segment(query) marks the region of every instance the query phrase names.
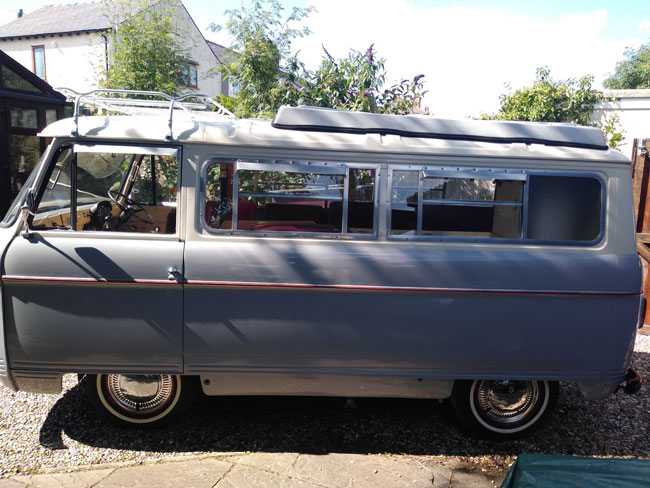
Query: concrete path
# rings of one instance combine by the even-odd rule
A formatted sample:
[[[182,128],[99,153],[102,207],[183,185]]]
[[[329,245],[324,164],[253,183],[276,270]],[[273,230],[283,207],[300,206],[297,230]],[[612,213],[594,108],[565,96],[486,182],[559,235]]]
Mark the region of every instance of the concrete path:
[[[10,478],[0,479],[0,488],[116,488],[120,487],[137,488],[147,487],[166,488],[296,488],[398,488],[402,487],[493,488],[499,485],[501,480],[475,472],[426,464],[416,459],[402,456],[342,454],[313,455],[290,453],[256,453],[233,456],[214,456],[184,461],[174,461],[135,466],[90,469],[78,471],[15,476]]]

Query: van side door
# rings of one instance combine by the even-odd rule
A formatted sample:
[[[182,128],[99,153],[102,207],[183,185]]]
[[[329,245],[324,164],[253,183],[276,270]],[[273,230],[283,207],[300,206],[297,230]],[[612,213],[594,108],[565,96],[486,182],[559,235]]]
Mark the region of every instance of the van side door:
[[[55,150],[46,176],[36,194],[36,215],[30,219],[28,231],[14,238],[5,256],[3,274],[6,337],[10,366],[15,373],[26,372],[155,372],[182,373],[182,298],[183,244],[177,224],[176,189],[180,180],[179,147],[142,147],[92,144],[63,144]]]

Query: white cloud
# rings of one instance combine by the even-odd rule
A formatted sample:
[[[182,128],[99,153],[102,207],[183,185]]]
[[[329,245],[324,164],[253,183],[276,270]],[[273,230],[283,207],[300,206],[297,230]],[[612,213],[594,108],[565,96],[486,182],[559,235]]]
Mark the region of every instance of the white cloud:
[[[640,43],[637,39],[615,40],[606,39],[602,34],[608,22],[606,9],[567,15],[552,21],[490,8],[474,8],[462,7],[436,8],[418,7],[407,0],[312,0],[317,12],[310,16],[308,23],[313,32],[309,37],[295,42],[295,47],[301,50],[301,58],[314,68],[322,55],[322,43],[334,57],[345,56],[351,47],[363,52],[373,42],[380,56],[386,58],[389,78],[408,77],[423,73],[429,93],[425,101],[437,115],[464,116],[497,111],[498,97],[504,91],[504,83],[509,82],[515,88],[532,83],[537,66],[549,66],[553,77],[559,79],[594,74],[597,86],[623,56],[624,47]]]
[[[650,19],[643,19],[643,20],[636,29],[640,32],[650,32]]]

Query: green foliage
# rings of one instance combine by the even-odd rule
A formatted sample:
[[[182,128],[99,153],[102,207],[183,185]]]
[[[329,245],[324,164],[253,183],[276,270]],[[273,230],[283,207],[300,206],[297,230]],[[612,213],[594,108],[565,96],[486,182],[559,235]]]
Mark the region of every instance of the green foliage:
[[[615,116],[606,118],[603,125],[593,124],[591,118],[596,104],[603,100],[602,94],[592,87],[594,77],[584,76],[578,80],[572,79],[557,81],[552,79],[548,67],[538,68],[535,83],[530,87],[523,88],[511,93],[500,95],[501,108],[498,114],[481,116],[486,119],[555,122],[566,122],[590,126],[595,125],[603,130],[609,146],[615,150],[624,138],[619,119]]]
[[[548,67],[538,68],[535,83],[530,87],[523,88],[500,96],[500,112],[493,116],[483,116],[483,118],[491,118],[505,120],[568,122],[584,125],[591,125],[591,115],[595,106],[602,98],[601,93],[592,88],[593,76],[584,76],[578,80],[570,79],[563,81],[552,80]]]
[[[614,149],[618,149],[620,144],[625,140],[624,133],[620,125],[620,119],[618,115],[614,114],[609,114],[604,119],[602,124],[596,124],[603,132],[610,148]]]
[[[102,84],[104,88],[159,91],[172,95],[183,93],[188,85],[187,75],[189,52],[182,44],[184,33],[175,26],[174,8],[177,4],[175,0],[169,0],[164,3],[151,0],[124,0],[107,4],[107,14],[114,26],[112,54],[112,65],[102,73]]]
[[[271,116],[280,106],[288,101],[297,101],[299,94],[299,85],[295,82],[300,65],[296,57],[291,55],[291,43],[293,39],[305,36],[310,32],[306,27],[292,27],[311,13],[312,8],[294,8],[287,18],[283,19],[283,8],[278,0],[256,0],[250,8],[243,7],[238,10],[229,10],[225,12],[228,17],[225,27],[232,37],[232,49],[237,52],[236,57],[221,66],[220,71],[231,83],[235,82],[241,87],[235,101],[235,113],[239,116]],[[213,24],[209,27],[214,31],[221,30],[221,26]]]
[[[382,88],[386,77],[385,60],[377,57],[373,44],[363,53],[352,49],[346,58],[335,60],[325,49],[325,55],[319,67],[314,73],[310,73],[308,81],[304,89],[304,100],[311,105],[348,110],[378,113],[407,114],[412,112],[414,107],[418,107],[424,93],[422,82],[423,75],[419,75],[410,80],[403,80],[384,90]]]
[[[236,115],[246,117],[272,117],[281,105],[296,105],[305,104],[332,108],[371,112],[401,114],[411,113],[414,107],[418,107],[424,94],[422,82],[423,75],[419,75],[411,80],[403,80],[387,89],[383,89],[386,73],[384,60],[377,57],[372,45],[363,53],[352,49],[347,57],[336,60],[326,52],[319,67],[314,73],[307,71],[296,55],[291,52],[291,40],[310,34],[306,27],[297,27],[302,20],[310,14],[312,8],[295,8],[285,20],[278,0],[256,0],[251,7],[227,11],[228,19],[226,29],[233,39],[232,49],[238,53],[221,67],[222,75],[241,87],[235,100],[234,111]],[[211,29],[218,30],[222,27],[212,24]]]
[[[611,75],[603,82],[603,87],[611,89],[629,89],[650,88],[650,43],[646,43],[637,49],[627,48],[624,54],[625,59],[616,64],[615,73]]]

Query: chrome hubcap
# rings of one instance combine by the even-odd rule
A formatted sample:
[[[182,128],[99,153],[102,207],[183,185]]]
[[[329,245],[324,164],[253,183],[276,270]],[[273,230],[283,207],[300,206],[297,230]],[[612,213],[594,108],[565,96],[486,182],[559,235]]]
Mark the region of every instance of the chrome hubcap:
[[[171,399],[174,393],[174,384],[173,377],[169,375],[131,375],[109,374],[107,378],[107,389],[108,393],[116,404],[124,410],[132,413],[145,414],[154,412],[165,406]]]
[[[477,386],[477,395],[478,405],[485,419],[495,423],[510,424],[522,420],[534,409],[539,397],[539,390],[537,382],[531,381],[487,381],[483,380]]]

